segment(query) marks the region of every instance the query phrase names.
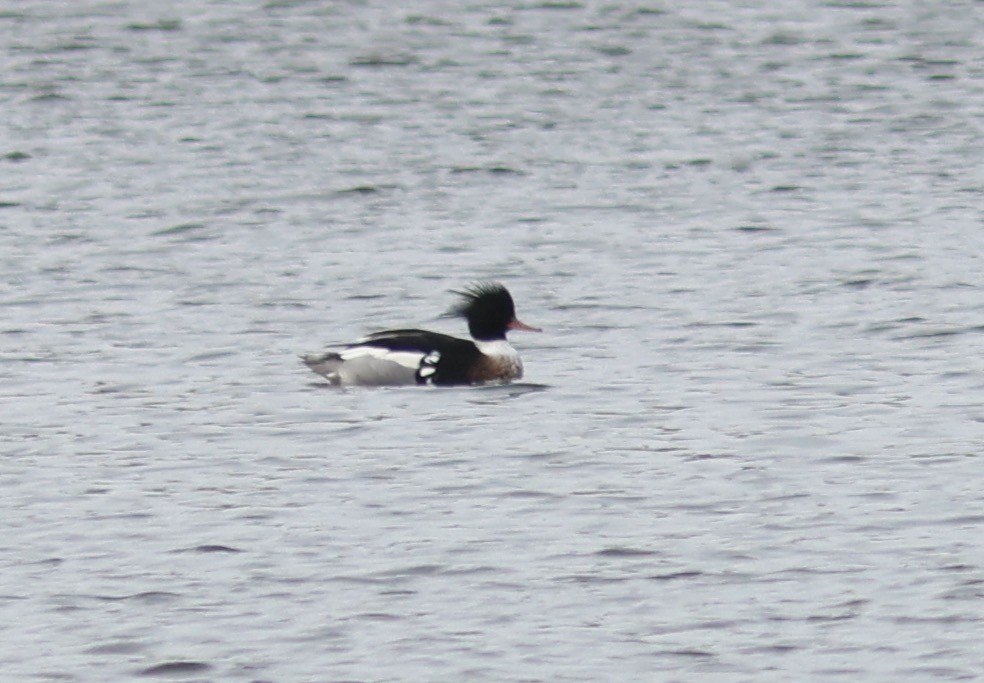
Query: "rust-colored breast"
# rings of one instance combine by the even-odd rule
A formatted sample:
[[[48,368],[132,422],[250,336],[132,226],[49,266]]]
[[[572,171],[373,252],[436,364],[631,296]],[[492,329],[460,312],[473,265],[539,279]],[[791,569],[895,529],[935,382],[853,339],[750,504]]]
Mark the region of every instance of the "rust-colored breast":
[[[521,378],[523,373],[522,363],[516,358],[501,356],[484,356],[472,369],[470,373],[470,381],[475,384],[488,382],[517,380]]]

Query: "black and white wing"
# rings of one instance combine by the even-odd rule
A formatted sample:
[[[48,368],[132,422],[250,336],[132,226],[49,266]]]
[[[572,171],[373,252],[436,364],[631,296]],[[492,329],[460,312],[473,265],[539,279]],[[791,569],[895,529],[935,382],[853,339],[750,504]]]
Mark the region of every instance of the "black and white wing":
[[[442,334],[420,330],[404,329],[374,333],[338,350],[305,356],[304,361],[311,369],[327,378],[332,384],[349,385],[395,385],[428,384],[446,385],[470,383],[469,368],[481,354],[472,342]]]

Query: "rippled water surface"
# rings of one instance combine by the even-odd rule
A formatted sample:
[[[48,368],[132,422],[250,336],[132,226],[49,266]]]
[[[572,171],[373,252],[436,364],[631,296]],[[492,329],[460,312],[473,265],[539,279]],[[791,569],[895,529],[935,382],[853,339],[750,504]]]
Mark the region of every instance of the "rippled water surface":
[[[568,2],[22,2],[0,8],[0,663],[4,681],[974,681],[984,673],[984,224],[984,50],[980,3],[777,2],[617,3]],[[414,324],[464,334],[461,323],[436,318],[451,301],[448,291],[478,279],[500,279],[512,289],[522,318],[547,332],[513,337],[526,362],[527,380],[511,387],[334,391],[303,367],[295,356],[379,328]]]

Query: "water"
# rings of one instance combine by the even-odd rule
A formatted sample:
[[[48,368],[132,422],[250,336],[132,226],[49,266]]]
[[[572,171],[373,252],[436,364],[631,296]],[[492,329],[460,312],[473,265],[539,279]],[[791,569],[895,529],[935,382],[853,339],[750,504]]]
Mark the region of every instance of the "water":
[[[853,3],[797,1],[774,3],[416,3],[409,9],[382,3],[19,2],[0,11],[0,395],[1,399],[0,667],[5,681],[195,680],[200,681],[972,681],[982,676],[984,361],[982,58],[979,3]],[[528,367],[525,384],[471,389],[331,390],[299,364],[295,355],[387,326],[419,325],[461,334],[462,324],[434,318],[452,301],[447,291],[487,277],[505,281],[523,319],[548,331],[512,337]]]

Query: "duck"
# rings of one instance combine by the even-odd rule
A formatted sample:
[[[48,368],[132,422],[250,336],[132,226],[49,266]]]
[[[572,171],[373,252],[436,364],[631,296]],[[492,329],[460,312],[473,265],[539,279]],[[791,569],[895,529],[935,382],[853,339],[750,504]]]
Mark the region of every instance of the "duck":
[[[472,339],[465,339],[431,331],[416,329],[394,329],[372,333],[347,345],[301,356],[303,364],[336,386],[372,386],[417,385],[452,386],[507,383],[523,378],[523,365],[518,353],[506,338],[507,332],[520,330],[538,332],[543,331],[517,319],[513,297],[500,282],[478,282],[460,291],[451,291],[460,298],[443,316],[465,318]]]

